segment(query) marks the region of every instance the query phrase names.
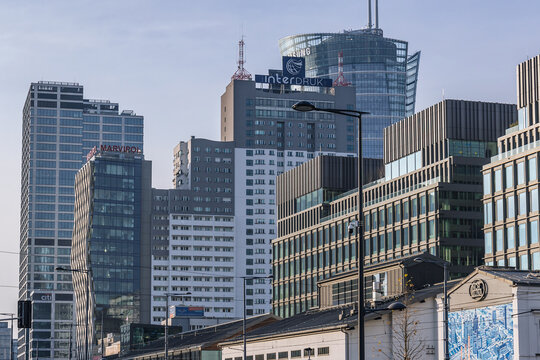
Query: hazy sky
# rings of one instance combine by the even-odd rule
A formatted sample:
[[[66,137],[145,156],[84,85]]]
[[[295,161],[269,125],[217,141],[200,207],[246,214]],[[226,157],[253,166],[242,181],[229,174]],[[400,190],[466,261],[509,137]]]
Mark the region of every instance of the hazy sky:
[[[0,183],[1,198],[0,219],[1,228],[0,251],[19,252],[21,113],[30,82],[42,80],[78,82],[85,86],[85,98],[106,99],[120,103],[120,109],[130,109],[145,116],[145,157],[153,161],[154,187],[169,187],[172,179],[172,148],[181,140],[187,140],[192,135],[219,140],[219,121],[220,97],[236,68],[238,41],[243,30],[246,42],[247,68],[252,74],[264,74],[268,68],[281,68],[278,41],[283,36],[309,32],[333,32],[364,27],[367,22],[366,0],[358,1],[207,0],[193,1],[6,1],[0,3],[0,144],[2,153]],[[410,51],[422,50],[416,108],[420,110],[441,100],[443,89],[446,98],[516,103],[515,65],[540,53],[540,1],[536,0],[380,0],[380,25],[386,36],[408,41]],[[0,312],[16,311],[17,289],[3,286],[18,286],[18,255],[0,252]]]

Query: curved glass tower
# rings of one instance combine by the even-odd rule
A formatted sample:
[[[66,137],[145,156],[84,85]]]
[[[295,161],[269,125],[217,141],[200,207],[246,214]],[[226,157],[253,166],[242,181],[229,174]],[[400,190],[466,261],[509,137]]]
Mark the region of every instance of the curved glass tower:
[[[371,113],[363,118],[363,157],[383,158],[383,129],[388,126],[414,113],[417,78],[420,56],[420,51],[408,56],[408,42],[383,37],[383,31],[377,27],[338,33],[317,33],[288,36],[279,41],[281,56],[295,56],[306,57],[306,77],[319,77],[336,79],[338,75],[338,54],[343,51],[343,71],[346,80],[356,87],[356,109]]]

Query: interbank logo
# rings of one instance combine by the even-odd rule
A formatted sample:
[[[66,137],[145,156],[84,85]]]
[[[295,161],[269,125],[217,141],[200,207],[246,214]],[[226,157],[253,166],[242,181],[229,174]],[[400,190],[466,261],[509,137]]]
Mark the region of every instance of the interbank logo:
[[[305,78],[305,59],[301,57],[283,57],[283,76],[288,77],[296,77]]]

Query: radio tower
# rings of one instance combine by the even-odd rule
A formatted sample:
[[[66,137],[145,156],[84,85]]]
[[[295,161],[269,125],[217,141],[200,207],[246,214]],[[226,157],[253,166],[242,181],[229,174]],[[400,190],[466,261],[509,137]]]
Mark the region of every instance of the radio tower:
[[[338,75],[336,79],[333,84],[333,86],[350,86],[352,82],[347,82],[345,79],[343,71],[343,51],[340,51],[338,55]]]
[[[239,53],[238,68],[231,78],[233,80],[251,80],[252,78],[251,74],[244,68],[245,61],[244,58],[244,47],[245,43],[242,36],[242,38],[239,42]]]

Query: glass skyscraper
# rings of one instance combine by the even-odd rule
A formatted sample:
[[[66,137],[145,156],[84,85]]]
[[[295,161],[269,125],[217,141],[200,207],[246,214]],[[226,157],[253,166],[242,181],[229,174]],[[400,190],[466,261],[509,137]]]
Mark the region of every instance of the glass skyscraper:
[[[22,146],[19,299],[33,299],[33,327],[26,333],[22,328],[19,333],[19,358],[24,357],[29,349],[31,357],[42,358],[68,359],[70,331],[73,325],[73,295],[71,274],[55,272],[55,267],[69,267],[73,224],[75,175],[86,160],[86,155],[94,146],[109,145],[138,147],[142,152],[143,144],[143,118],[130,111],[118,112],[118,104],[105,100],[88,100],[83,98],[83,86],[75,83],[41,81],[31,84],[23,110]]]
[[[343,51],[343,71],[346,81],[356,88],[356,109],[371,113],[362,117],[363,145],[363,156],[370,158],[383,158],[383,129],[407,116],[413,115],[415,110],[416,85],[420,58],[420,52],[409,55],[408,42],[384,37],[381,28],[368,28],[360,30],[346,31],[339,33],[317,33],[288,36],[279,41],[280,51],[283,56],[292,56],[305,57],[306,65],[306,77],[336,79],[338,75],[338,54]]]
[[[151,162],[144,160],[142,154],[130,154],[110,152],[100,152],[91,158],[76,175],[75,184],[75,212],[73,241],[71,259],[71,268],[87,270],[73,272],[73,280],[76,306],[77,324],[83,325],[77,327],[77,352],[80,359],[86,353],[85,346],[89,346],[88,352],[92,357],[107,353],[104,345],[98,346],[107,339],[120,342],[120,327],[127,317],[129,322],[149,322],[150,294],[150,242],[149,225],[151,194]],[[87,332],[88,342],[84,341]]]

